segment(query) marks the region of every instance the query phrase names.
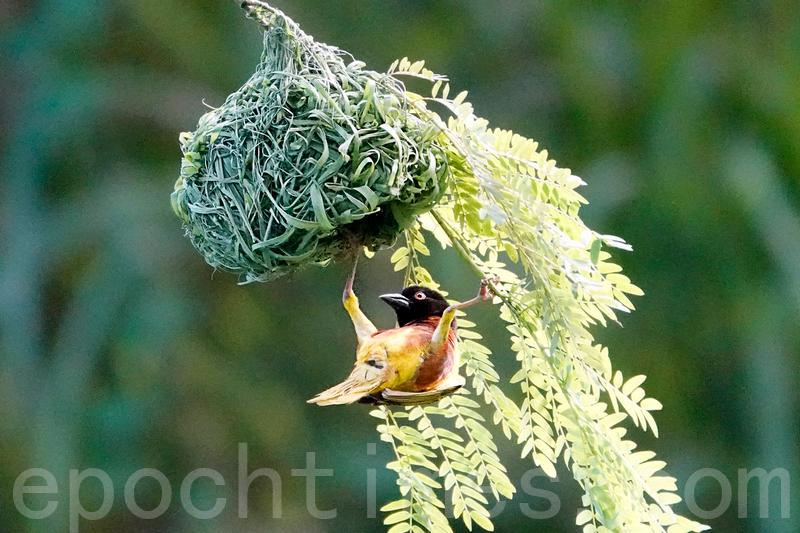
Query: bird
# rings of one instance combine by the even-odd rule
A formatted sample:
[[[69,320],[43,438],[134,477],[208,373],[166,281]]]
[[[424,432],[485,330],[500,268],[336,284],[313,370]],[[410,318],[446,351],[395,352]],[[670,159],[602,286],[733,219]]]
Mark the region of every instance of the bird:
[[[358,299],[353,290],[356,264],[346,283],[342,298],[343,306],[351,318],[357,339],[356,360],[350,375],[342,382],[318,394],[307,402],[324,406],[357,403],[412,405],[432,403],[462,387],[466,381],[458,372],[457,332],[456,315],[458,311],[491,298],[488,280],[482,280],[478,294],[472,299],[456,304],[450,304],[438,291],[419,285],[406,286],[401,292],[381,295],[380,299],[394,309],[397,319],[397,328],[378,330],[361,310]]]

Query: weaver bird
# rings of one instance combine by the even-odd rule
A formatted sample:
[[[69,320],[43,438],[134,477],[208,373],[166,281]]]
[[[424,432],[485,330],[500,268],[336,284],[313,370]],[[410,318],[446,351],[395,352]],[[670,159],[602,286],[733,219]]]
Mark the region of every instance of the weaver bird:
[[[491,298],[486,280],[482,281],[478,295],[462,303],[450,305],[438,291],[416,285],[404,288],[400,293],[381,295],[381,299],[393,308],[396,314],[398,327],[379,331],[360,309],[358,299],[352,290],[356,270],[355,265],[343,292],[343,304],[353,323],[357,339],[356,362],[350,375],[343,382],[320,393],[308,402],[323,405],[349,404],[354,403],[420,404],[433,402],[463,386],[466,380],[457,373],[459,365],[456,348],[457,338],[455,318],[457,311]]]

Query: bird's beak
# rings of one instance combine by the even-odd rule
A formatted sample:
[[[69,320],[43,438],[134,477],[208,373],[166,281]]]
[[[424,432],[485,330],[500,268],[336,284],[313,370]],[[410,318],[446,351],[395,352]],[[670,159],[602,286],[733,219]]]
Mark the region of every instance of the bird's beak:
[[[380,299],[396,310],[404,309],[408,309],[410,305],[410,300],[401,294],[397,293],[391,293],[379,296]]]

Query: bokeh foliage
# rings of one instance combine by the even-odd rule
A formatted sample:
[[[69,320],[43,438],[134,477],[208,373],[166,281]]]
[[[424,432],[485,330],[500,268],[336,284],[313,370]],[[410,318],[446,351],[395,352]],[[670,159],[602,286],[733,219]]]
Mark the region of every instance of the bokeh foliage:
[[[273,467],[285,476],[283,518],[272,521],[269,491],[254,492],[246,527],[229,512],[211,524],[195,521],[176,509],[155,523],[139,523],[120,507],[91,531],[275,531],[382,530],[379,519],[364,520],[365,465],[378,469],[379,501],[387,501],[395,487],[381,469],[387,457],[369,455],[363,443],[373,438],[373,423],[358,406],[338,411],[307,408],[302,401],[352,362],[353,339],[337,301],[344,269],[316,270],[263,287],[238,287],[231,276],[210,273],[183,239],[163,198],[177,170],[176,132],[193,128],[203,98],[215,105],[246,79],[260,49],[260,33],[226,2],[177,0],[108,1],[5,2],[0,10],[2,57],[2,205],[0,401],[0,523],[4,530],[60,531],[62,522],[27,523],[14,511],[9,492],[16,474],[30,466],[47,466],[65,480],[67,467],[101,467],[111,472],[119,488],[134,469],[153,465],[178,481],[196,466],[216,467],[235,481],[236,442],[249,442],[251,465]],[[663,438],[643,445],[660,451],[679,480],[701,467],[719,468],[734,483],[734,506],[710,524],[720,531],[792,531],[790,520],[737,519],[736,471],[740,468],[797,468],[798,351],[800,207],[799,22],[789,2],[598,5],[524,2],[342,2],[335,8],[320,0],[274,2],[301,21],[310,34],[348,49],[377,69],[401,55],[424,57],[435,70],[449,73],[454,86],[469,88],[479,114],[535,138],[588,182],[590,227],[626,237],[636,252],[619,257],[627,273],[647,292],[623,326],[599,333],[625,374],[647,373],[650,392],[666,405],[658,421]],[[548,521],[531,521],[520,512],[519,503],[542,504],[522,491],[495,522],[499,530],[575,531],[568,483],[546,484],[540,476],[535,484],[563,495],[562,513]],[[320,480],[319,506],[339,508],[336,521],[314,521],[306,514],[302,481],[289,476],[311,450],[318,452],[318,465],[336,469],[336,484]],[[401,282],[381,261],[363,265],[360,292],[370,315],[388,326],[391,313],[366,296],[392,290]],[[453,261],[433,260],[430,268],[455,296],[472,292],[472,279]],[[491,346],[500,372],[511,369],[512,358],[487,313],[470,313]],[[713,482],[699,485],[698,504],[713,509],[721,496]],[[527,468],[510,461],[511,473]]]

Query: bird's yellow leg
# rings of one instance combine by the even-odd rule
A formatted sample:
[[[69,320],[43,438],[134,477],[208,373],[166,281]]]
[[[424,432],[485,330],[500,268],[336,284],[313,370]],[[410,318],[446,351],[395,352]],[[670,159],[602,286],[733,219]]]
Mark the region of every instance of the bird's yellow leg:
[[[357,267],[357,256],[355,257],[352,271],[346,282],[342,297],[343,305],[352,320],[359,345],[365,340],[369,338],[377,332],[377,328],[373,324],[360,309],[358,299],[353,290],[354,281]]]
[[[462,310],[483,301],[489,300],[491,297],[488,286],[488,279],[482,280],[478,294],[473,298],[458,304],[453,304],[446,308],[433,334],[430,346],[430,350],[434,353],[441,349],[448,340],[448,338],[452,324],[458,310]]]

